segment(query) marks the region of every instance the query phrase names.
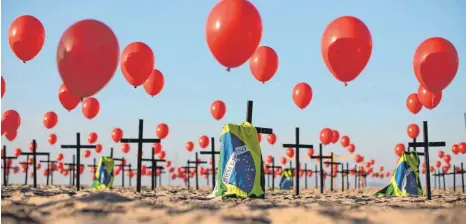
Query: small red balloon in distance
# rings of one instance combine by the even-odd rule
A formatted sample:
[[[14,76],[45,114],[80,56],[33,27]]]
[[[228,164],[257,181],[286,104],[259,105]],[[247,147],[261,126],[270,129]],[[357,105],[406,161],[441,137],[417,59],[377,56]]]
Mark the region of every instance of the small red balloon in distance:
[[[82,99],[92,96],[101,90],[111,79],[115,73],[118,65],[118,60],[120,52],[117,38],[111,29],[105,24],[99,21],[91,19],[85,19],[77,22],[70,26],[63,34],[59,42],[57,49],[57,64],[59,73],[64,83],[72,94]]]
[[[334,143],[338,142],[340,135],[339,137],[339,132],[336,130],[332,130],[332,138],[331,143],[336,144]]]
[[[458,144],[457,146],[456,144],[452,146],[452,152],[454,155],[458,155],[459,151]]]
[[[17,136],[17,130],[12,130],[14,131],[7,131],[5,134],[5,138],[6,136],[7,140],[11,141],[15,141],[14,140]]]
[[[444,161],[447,163],[450,163],[451,159],[451,156],[448,154],[447,153],[444,157]]]
[[[274,145],[276,142],[277,137],[276,136],[273,132],[272,134],[268,134],[267,137],[267,142],[272,145]]]
[[[438,157],[441,158],[443,158],[445,154],[443,150],[440,150],[438,153]]]
[[[122,53],[120,60],[120,67],[123,74],[125,78],[132,86],[136,87],[143,84],[147,80],[154,68],[155,61],[155,57],[151,48],[147,44],[140,42],[133,42],[125,47]]]
[[[147,94],[148,93],[151,97],[158,95],[162,90],[164,86],[164,77],[162,73],[159,70],[155,69],[150,73],[150,74],[146,81],[144,82],[143,87]]]
[[[130,151],[130,147],[128,143],[123,143],[121,146],[122,152],[126,154]]]
[[[19,114],[17,111],[13,110],[8,110],[3,113],[2,122],[1,127],[2,125],[2,132],[15,131],[18,129],[21,123],[21,119]]]
[[[91,153],[91,151],[89,150],[85,150],[84,153],[84,157],[86,158],[90,157]]]
[[[49,144],[53,145],[55,144],[57,140],[57,136],[56,135],[52,133],[52,134],[49,135],[48,140]]]
[[[437,167],[435,168],[440,168],[441,166],[441,162],[440,161],[436,161],[435,166]]]
[[[370,32],[366,25],[359,19],[351,16],[342,16],[332,21],[325,29],[321,41],[321,50],[324,61],[327,67],[334,77],[347,85],[347,83],[353,80],[360,74],[367,64],[370,58],[372,50],[372,41]]]
[[[185,147],[188,152],[191,152],[194,148],[194,143],[191,141],[189,141],[185,143]]]
[[[1,97],[2,99],[4,95],[6,90],[6,83],[2,75],[1,80]]]
[[[455,77],[458,70],[459,61],[458,58],[458,54],[453,44],[444,38],[438,37],[433,37],[423,41],[415,51],[413,61],[413,66],[416,77],[419,82],[424,88],[430,92],[442,92],[452,81]]]
[[[384,167],[382,166],[380,166],[379,169],[380,172],[383,172],[384,171]]]
[[[246,0],[237,0],[233,1],[220,1],[213,7],[208,16],[206,24],[206,41],[211,52],[218,62],[229,70],[243,64],[251,57],[258,47],[260,43],[262,35],[262,21],[259,12],[251,2]]]
[[[153,143],[153,153],[156,154],[160,153],[162,151],[162,147],[160,143]]]
[[[96,145],[95,151],[98,155],[99,154],[102,152],[103,148],[101,144],[96,144],[95,147]]]
[[[118,128],[114,128],[112,131],[111,135],[112,139],[115,143],[120,142],[123,137],[123,133],[122,129]]]
[[[162,160],[163,159],[165,158],[166,154],[166,152],[165,151],[161,151],[158,155],[158,158]]]
[[[57,161],[59,161],[63,160],[64,156],[62,153],[59,153],[59,155],[58,153],[56,157]]]
[[[397,156],[398,155],[400,158],[405,150],[405,148],[404,144],[397,144],[395,148],[395,152]]]
[[[311,148],[309,148],[307,152],[308,157],[312,157],[314,153],[314,150]]]
[[[418,89],[418,93],[417,93],[419,100],[422,105],[428,109],[433,109],[438,106],[442,98],[442,92],[430,92],[425,89],[421,84]]]
[[[85,117],[89,119],[92,119],[97,116],[100,110],[100,105],[98,100],[92,97],[89,97],[84,100],[82,104],[82,112]]]
[[[249,60],[249,65],[251,72],[257,81],[264,83],[270,80],[275,74],[278,68],[278,56],[275,51],[271,47],[265,46],[259,46]]]
[[[462,142],[458,144],[458,148],[460,153],[462,154],[466,154],[466,142]]]
[[[14,152],[14,156],[17,157],[21,155],[22,151],[20,148],[16,148]]]
[[[45,41],[45,30],[41,22],[36,18],[32,16],[28,15],[24,15],[15,19],[10,26],[8,34],[9,45],[15,54],[21,61],[25,62],[33,59],[41,50]]]
[[[348,136],[343,136],[340,141],[342,146],[345,147],[346,147],[350,144],[350,140]]]
[[[172,162],[169,160],[167,161],[166,162],[166,167],[171,167]]]
[[[200,147],[204,149],[205,148],[209,145],[209,140],[207,136],[204,135],[200,137],[199,142]]]
[[[36,164],[36,169],[40,169],[41,168],[41,164],[39,163]]]
[[[409,95],[406,101],[406,104],[408,109],[411,113],[416,114],[420,112],[422,108],[422,105],[418,97],[418,94],[414,93],[413,93]]]
[[[49,129],[53,128],[57,123],[58,121],[58,117],[56,113],[52,111],[45,113],[45,114],[43,118],[43,123],[46,128]]]
[[[156,134],[158,138],[163,139],[167,137],[169,132],[169,128],[167,124],[163,123],[161,123],[157,126],[156,130]]]
[[[307,107],[311,101],[313,96],[313,94],[312,89],[310,85],[304,82],[303,82],[296,84],[294,88],[293,89],[292,95],[294,103],[299,107],[297,108],[303,109]]]
[[[62,84],[59,89],[59,95],[58,93],[59,100],[62,105],[66,110],[70,111],[74,109],[79,104],[80,100],[80,98],[72,94],[65,85],[66,84]]]
[[[282,157],[280,160],[281,164],[284,165],[286,164],[287,160],[285,157]]]
[[[419,134],[419,130],[420,132],[418,125],[413,123],[409,125],[407,130],[408,136],[412,139],[417,138]]]
[[[355,157],[355,162],[358,163],[359,163],[363,162],[364,158],[360,155],[358,153]]]
[[[273,157],[271,156],[267,156],[266,160],[268,164],[269,163],[272,163],[273,159]]]
[[[354,152],[356,148],[354,144],[349,144],[347,148],[350,153],[353,153]]]
[[[261,142],[262,136],[260,133],[257,133],[257,137],[259,144]]]
[[[211,104],[210,111],[211,114],[214,119],[219,120],[223,118],[226,112],[226,107],[224,102],[220,100],[216,100]]]
[[[95,143],[97,141],[98,137],[96,133],[94,132],[92,132],[88,134],[88,143],[91,144]]]
[[[332,130],[328,128],[325,128],[321,130],[320,135],[320,140],[322,144],[327,145],[330,143],[331,143],[333,136],[332,137],[333,133],[333,131]]]
[[[287,148],[286,153],[287,156],[291,158],[292,157],[294,156],[294,150],[291,148]]]

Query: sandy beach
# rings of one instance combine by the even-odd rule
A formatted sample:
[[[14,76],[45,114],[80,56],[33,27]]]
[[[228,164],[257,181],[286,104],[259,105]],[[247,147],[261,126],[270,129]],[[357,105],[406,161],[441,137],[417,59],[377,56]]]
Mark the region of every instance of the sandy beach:
[[[380,188],[370,188],[363,190],[352,190],[343,192],[326,192],[322,195],[315,190],[302,190],[302,194],[298,197],[294,196],[292,191],[268,191],[267,199],[248,199],[244,200],[234,199],[217,199],[207,200],[203,198],[211,191],[207,187],[197,191],[179,187],[172,187],[160,188],[153,192],[146,188],[142,193],[136,193],[134,187],[116,188],[111,191],[97,191],[93,189],[85,189],[79,192],[75,192],[68,186],[42,186],[38,189],[33,189],[28,186],[10,186],[2,188],[1,214],[3,223],[110,223],[114,224],[123,223],[275,223],[393,223],[401,224],[406,223],[412,224],[417,223],[464,223],[462,219],[466,218],[466,194],[449,190],[445,191],[433,190],[433,200],[427,201],[423,198],[410,197],[404,198],[388,198],[371,196]]]

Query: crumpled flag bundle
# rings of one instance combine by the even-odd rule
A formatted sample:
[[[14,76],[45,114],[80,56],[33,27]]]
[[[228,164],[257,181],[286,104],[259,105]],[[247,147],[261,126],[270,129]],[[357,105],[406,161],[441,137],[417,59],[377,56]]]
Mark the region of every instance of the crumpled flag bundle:
[[[97,168],[94,174],[94,181],[92,185],[92,188],[99,189],[108,189],[112,188],[114,176],[113,169],[114,165],[114,161],[113,158],[107,157],[101,157],[99,160]]]

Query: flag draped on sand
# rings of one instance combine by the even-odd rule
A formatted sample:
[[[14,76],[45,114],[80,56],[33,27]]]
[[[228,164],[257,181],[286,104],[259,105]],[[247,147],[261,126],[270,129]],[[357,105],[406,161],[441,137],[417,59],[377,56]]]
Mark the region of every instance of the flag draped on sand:
[[[216,185],[213,191],[207,198],[212,198],[220,196],[224,197],[253,198],[264,198],[265,181],[262,160],[261,149],[258,141],[256,128],[247,122],[240,124],[228,124],[224,125],[221,135],[221,146]]]
[[[94,181],[92,185],[92,188],[99,189],[108,189],[112,188],[114,176],[113,172],[114,162],[113,158],[109,157],[101,157],[99,160],[97,168],[94,174]]]
[[[419,155],[414,151],[409,152],[403,152],[402,156],[401,156],[396,169],[392,175],[390,184],[386,187],[375,194],[375,195],[380,196],[418,196],[423,195],[423,191],[421,187],[419,176]]]
[[[291,169],[285,169],[282,173],[282,177],[280,181],[280,185],[279,185],[281,190],[291,190],[293,187],[293,177]]]

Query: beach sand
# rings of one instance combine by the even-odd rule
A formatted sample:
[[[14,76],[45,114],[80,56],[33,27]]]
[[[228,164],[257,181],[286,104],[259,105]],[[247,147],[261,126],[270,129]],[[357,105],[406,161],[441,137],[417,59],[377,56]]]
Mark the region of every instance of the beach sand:
[[[192,224],[203,223],[335,223],[343,224],[350,223],[382,223],[411,224],[420,223],[424,224],[437,223],[466,223],[466,195],[458,191],[454,192],[450,189],[445,192],[440,190],[433,190],[433,200],[427,201],[422,197],[389,198],[371,196],[380,188],[368,188],[364,190],[351,190],[343,192],[332,192],[326,191],[322,196],[316,189],[308,190],[302,189],[299,197],[294,196],[292,191],[267,191],[267,199],[218,199],[206,200],[205,196],[212,191],[208,188],[203,188],[198,191],[179,187],[162,187],[153,192],[145,187],[142,193],[136,193],[134,187],[117,187],[110,191],[97,191],[93,189],[85,189],[78,192],[73,191],[69,186],[42,186],[38,189],[34,189],[28,186],[16,186],[2,187],[1,215],[2,223],[58,223],[63,224],[82,223],[86,224],[97,223],[125,224],[134,223],[188,223]]]

